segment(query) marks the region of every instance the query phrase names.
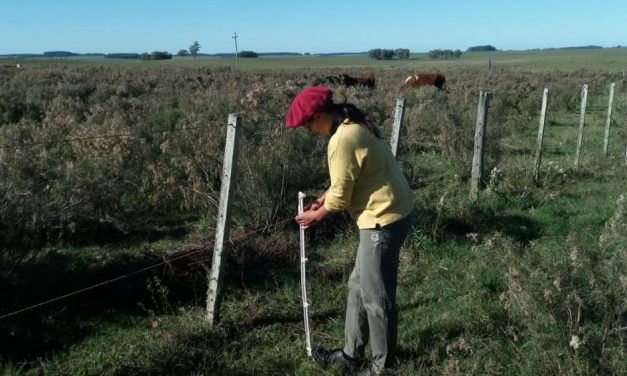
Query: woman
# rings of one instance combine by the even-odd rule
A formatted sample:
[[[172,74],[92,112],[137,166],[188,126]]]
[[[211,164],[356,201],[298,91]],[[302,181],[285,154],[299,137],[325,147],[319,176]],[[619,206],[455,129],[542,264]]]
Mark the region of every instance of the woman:
[[[330,135],[327,153],[330,178],[330,186],[324,194],[305,208],[305,212],[297,216],[296,220],[301,227],[307,228],[321,221],[332,213],[348,210],[356,221],[361,235],[354,268],[350,277],[345,323],[345,343],[343,349],[328,350],[316,346],[312,352],[315,359],[322,363],[340,363],[355,372],[363,363],[364,352],[367,342],[371,342],[373,360],[370,366],[363,370],[363,374],[379,374],[392,360],[396,345],[397,318],[396,293],[399,252],[413,221],[413,194],[380,130],[369,121],[362,110],[349,103],[333,103],[331,90],[324,87],[310,87],[297,94],[290,107],[286,117],[286,127],[291,128],[302,126],[319,135]]]

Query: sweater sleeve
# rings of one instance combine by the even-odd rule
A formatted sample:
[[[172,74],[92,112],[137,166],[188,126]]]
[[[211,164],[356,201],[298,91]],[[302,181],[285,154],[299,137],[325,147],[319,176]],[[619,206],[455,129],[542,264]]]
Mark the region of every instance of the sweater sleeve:
[[[357,140],[345,131],[335,135],[338,136],[329,142],[328,151],[328,162],[330,178],[330,187],[327,192],[324,206],[327,211],[336,212],[346,209],[350,204],[353,193],[353,189],[361,171],[364,159],[364,150],[359,148]]]

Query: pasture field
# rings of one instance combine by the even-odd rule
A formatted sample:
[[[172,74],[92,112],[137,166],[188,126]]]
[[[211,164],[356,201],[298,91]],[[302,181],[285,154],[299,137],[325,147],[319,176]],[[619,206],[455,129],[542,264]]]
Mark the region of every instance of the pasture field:
[[[302,129],[286,130],[281,124],[293,94],[322,77],[342,73],[377,76],[376,89],[333,87],[335,99],[358,104],[389,136],[397,97],[404,95],[406,109],[399,161],[415,193],[418,220],[402,251],[399,278],[400,319],[398,361],[391,375],[622,375],[627,373],[627,94],[622,70],[627,68],[627,49],[524,52],[466,53],[458,61],[434,61],[419,53],[407,61],[374,61],[357,56],[240,59],[241,69],[233,69],[233,60],[204,58],[151,62],[112,61],[101,59],[39,60],[1,60],[0,64],[19,62],[22,68],[0,68],[0,330],[0,375],[341,375],[340,369],[322,369],[307,358],[304,347],[297,228],[293,221],[298,190],[315,196],[326,187],[325,142]],[[357,232],[349,217],[338,215],[309,232],[308,286],[313,343],[335,348],[342,345],[346,284],[352,268]],[[227,115],[237,111],[243,119],[233,221],[219,324],[210,328],[204,319],[207,268],[211,262]],[[469,176],[478,98],[480,89],[491,90],[482,185],[478,203],[469,202]],[[436,69],[447,76],[448,92],[422,88],[401,93],[399,89],[407,74]],[[532,182],[532,168],[543,88],[550,89],[540,180]],[[578,133],[581,85],[589,84],[581,163],[573,168]],[[616,84],[608,157],[602,154],[609,88],[611,82]],[[62,298],[12,315],[21,309],[58,297]],[[487,58],[494,62],[493,75],[487,75]]]
[[[492,60],[494,69],[506,68],[519,69],[527,71],[572,71],[582,69],[620,73],[627,68],[627,48],[613,48],[609,49],[521,51],[465,52],[459,60],[435,60],[430,58],[427,53],[413,53],[408,60],[374,60],[365,55],[318,56],[285,56],[250,58],[239,58],[238,63],[239,69],[281,69],[326,68],[338,67],[407,69],[419,71],[432,70],[450,71],[469,68],[488,69],[488,60]],[[46,65],[55,64],[71,66],[79,65],[140,66],[173,66],[186,67],[235,68],[235,58],[211,57],[189,57],[160,61],[146,61],[81,57],[62,59],[46,59],[42,58],[22,59],[0,59],[0,63],[8,63],[19,62],[25,65]]]

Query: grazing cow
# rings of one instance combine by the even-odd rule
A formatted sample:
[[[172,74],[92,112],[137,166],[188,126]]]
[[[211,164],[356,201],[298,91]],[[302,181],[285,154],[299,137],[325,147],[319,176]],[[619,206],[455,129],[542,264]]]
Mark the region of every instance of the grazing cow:
[[[313,84],[316,86],[327,84],[340,84],[341,82],[339,76],[327,76],[323,78],[319,77],[315,79],[314,78]]]
[[[365,77],[352,77],[347,74],[343,73],[339,75],[340,82],[347,87],[358,85],[364,86],[374,90],[375,87],[375,76]]]
[[[446,82],[444,75],[438,73],[433,72],[429,73],[420,73],[412,75],[406,78],[405,82],[402,87],[402,89],[405,89],[413,87],[430,86],[434,86],[441,90],[446,90]]]

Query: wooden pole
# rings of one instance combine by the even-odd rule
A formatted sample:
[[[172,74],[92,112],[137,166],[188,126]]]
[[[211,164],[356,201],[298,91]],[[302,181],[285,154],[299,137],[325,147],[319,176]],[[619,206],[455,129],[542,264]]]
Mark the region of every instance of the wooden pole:
[[[548,102],[548,95],[549,91],[548,88],[544,88],[541,111],[539,129],[537,139],[537,147],[534,161],[533,174],[533,179],[536,184],[539,178],[539,173],[541,161],[543,137],[545,124],[547,106]]]
[[[239,136],[238,129],[241,127],[242,121],[241,117],[234,114],[228,114],[228,120],[226,142],[224,154],[224,161],[221,185],[219,209],[218,212],[218,218],[212,263],[208,284],[206,316],[211,326],[215,323],[219,310],[220,293],[222,280],[222,274],[224,267],[222,260],[222,256],[224,249],[224,243],[229,239],[230,233],[230,229],[231,199],[237,167],[238,144]]]
[[[608,105],[608,110],[606,123],[604,140],[603,153],[606,158],[608,154],[609,135],[612,113],[612,108],[613,104],[614,96],[615,83],[611,83],[610,87],[610,91]]]
[[[586,107],[587,99],[588,85],[584,83],[582,90],[581,97],[582,97],[580,117],[580,122],[579,129],[577,146],[576,153],[576,157],[574,167],[578,168],[580,160],[581,149],[583,137],[583,132],[585,116]]]
[[[475,135],[474,138],[474,152],[472,164],[470,195],[470,200],[473,202],[477,202],[483,164],[485,133],[486,129],[488,108],[489,108],[490,92],[481,90],[479,100]]]
[[[239,67],[238,60],[238,51],[237,40],[238,36],[235,31],[234,34],[235,35],[231,37],[235,40],[235,51],[236,69],[240,68]]]
[[[392,154],[396,157],[398,152],[400,141],[400,132],[402,125],[404,117],[405,107],[405,99],[401,97],[396,100],[395,114],[393,126],[390,143],[391,143]]]

